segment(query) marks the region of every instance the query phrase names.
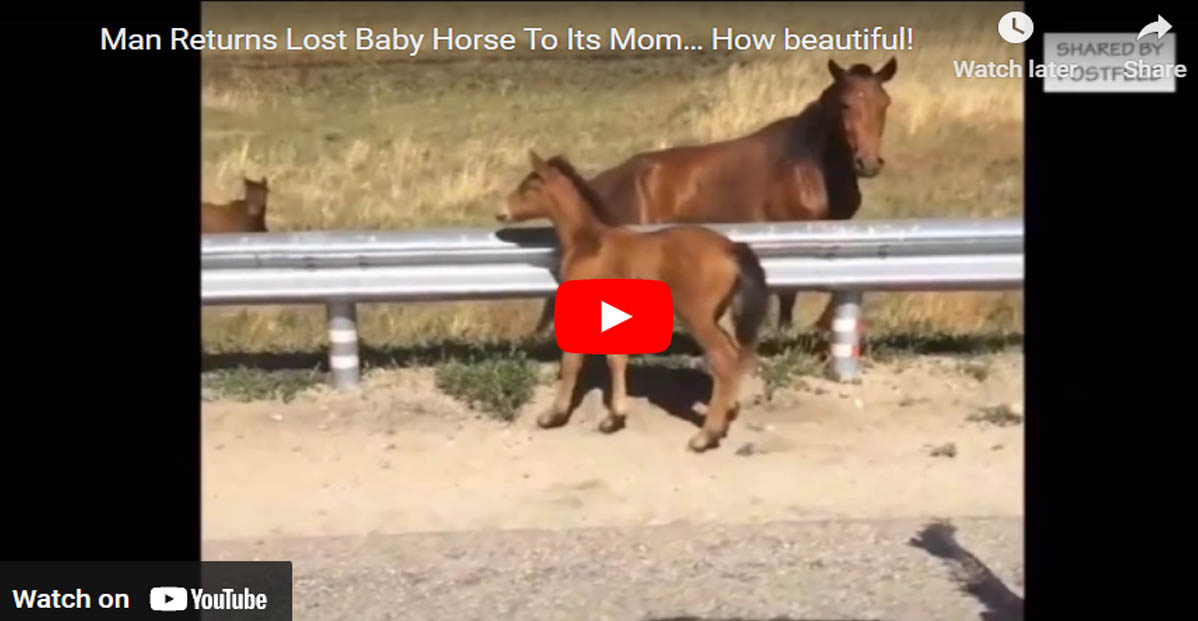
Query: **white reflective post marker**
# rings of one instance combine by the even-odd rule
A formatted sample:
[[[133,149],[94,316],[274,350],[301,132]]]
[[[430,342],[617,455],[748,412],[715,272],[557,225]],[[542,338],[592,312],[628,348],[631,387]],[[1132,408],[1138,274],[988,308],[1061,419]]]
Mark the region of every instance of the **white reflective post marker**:
[[[348,389],[358,385],[360,376],[358,348],[358,332],[356,326],[356,305],[349,302],[335,302],[328,305],[330,348],[330,374],[333,387],[337,389]]]

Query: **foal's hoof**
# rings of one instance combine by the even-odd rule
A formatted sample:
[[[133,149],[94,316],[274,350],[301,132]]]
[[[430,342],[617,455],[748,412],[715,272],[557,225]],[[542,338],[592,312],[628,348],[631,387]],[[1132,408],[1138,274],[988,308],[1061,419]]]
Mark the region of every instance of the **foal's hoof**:
[[[705,431],[701,431],[691,439],[688,444],[688,448],[694,452],[699,453],[717,447],[719,443],[719,439],[708,435]]]
[[[565,415],[552,411],[541,414],[537,419],[538,426],[544,429],[550,429],[562,426],[567,422],[567,418]]]
[[[606,434],[610,434],[625,428],[626,418],[621,416],[614,416],[610,415],[601,421],[598,427],[599,431]]]

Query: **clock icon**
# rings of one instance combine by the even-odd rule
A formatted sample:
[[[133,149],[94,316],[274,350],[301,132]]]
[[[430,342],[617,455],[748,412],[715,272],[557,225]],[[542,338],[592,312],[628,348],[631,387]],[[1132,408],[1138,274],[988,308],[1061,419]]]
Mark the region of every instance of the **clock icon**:
[[[1014,44],[1020,44],[1026,41],[1031,35],[1033,31],[1033,22],[1025,13],[1018,11],[1012,11],[1003,15],[998,24],[998,30],[1001,37],[1008,42]]]

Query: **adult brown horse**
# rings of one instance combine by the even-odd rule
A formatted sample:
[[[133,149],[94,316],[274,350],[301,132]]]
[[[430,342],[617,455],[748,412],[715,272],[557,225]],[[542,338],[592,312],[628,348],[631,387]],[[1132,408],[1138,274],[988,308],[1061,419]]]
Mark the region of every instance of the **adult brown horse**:
[[[677,147],[637,154],[615,167],[600,173],[587,182],[600,200],[600,217],[610,225],[666,223],[714,223],[848,219],[855,215],[862,201],[857,177],[870,178],[882,170],[881,143],[890,97],[882,86],[896,74],[897,61],[893,57],[875,73],[868,65],[856,64],[846,70],[830,59],[827,65],[834,81],[797,115],[775,121],[744,137],[705,145]],[[779,293],[780,328],[790,326],[796,292]],[[553,318],[553,297],[545,304],[536,332],[545,330]],[[834,310],[830,302],[816,324],[827,330]]]
[[[201,202],[201,233],[266,232],[265,217],[268,190],[266,177],[256,181],[243,177],[244,197],[225,204]]]
[[[497,218],[502,221],[519,221],[541,217],[551,218],[558,238],[561,259],[559,276],[563,281],[599,278],[631,278],[663,281],[669,286],[676,314],[705,352],[715,383],[702,429],[687,445],[698,453],[718,445],[736,415],[738,388],[741,377],[752,369],[756,356],[757,332],[765,314],[768,295],[764,273],[756,255],[747,244],[733,242],[721,234],[700,226],[674,226],[651,232],[638,232],[604,223],[596,214],[599,204],[592,191],[564,157],[556,156],[547,163],[530,151],[533,170],[508,197]],[[574,388],[585,354],[564,352],[561,365],[561,377],[552,409],[537,418],[542,429],[560,426],[568,421]],[[607,355],[611,375],[610,412],[598,428],[607,434],[623,428],[628,409],[626,386],[627,355]]]

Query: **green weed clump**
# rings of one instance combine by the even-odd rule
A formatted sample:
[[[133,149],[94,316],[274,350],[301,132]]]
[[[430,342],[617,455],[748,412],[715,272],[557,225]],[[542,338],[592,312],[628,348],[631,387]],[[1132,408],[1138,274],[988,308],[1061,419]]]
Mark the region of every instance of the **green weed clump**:
[[[228,398],[245,402],[259,400],[280,399],[284,402],[289,402],[299,393],[323,381],[322,374],[315,370],[270,370],[242,367],[216,370],[203,374],[201,380],[202,394],[206,399],[219,398]]]
[[[778,354],[767,358],[762,358],[760,365],[760,372],[764,387],[765,400],[772,400],[775,393],[779,390],[788,386],[794,378],[804,375],[817,375],[820,371],[821,365],[817,356],[809,350],[798,347],[790,347]]]
[[[436,384],[439,390],[473,408],[484,412],[500,420],[511,421],[522,406],[531,398],[533,390],[539,379],[536,365],[522,352],[514,350],[503,356],[494,355],[466,360],[451,360],[438,365],[436,372]]]

